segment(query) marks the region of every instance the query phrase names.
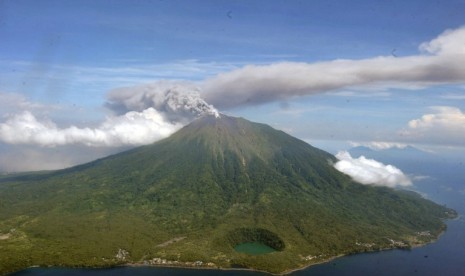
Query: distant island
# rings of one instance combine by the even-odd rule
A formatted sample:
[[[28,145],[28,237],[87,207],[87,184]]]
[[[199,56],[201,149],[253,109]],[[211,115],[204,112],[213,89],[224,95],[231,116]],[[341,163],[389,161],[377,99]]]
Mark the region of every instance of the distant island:
[[[410,248],[434,241],[446,229],[443,220],[457,217],[456,211],[423,198],[412,192],[359,184],[333,168],[334,156],[270,126],[223,115],[201,117],[164,140],[64,170],[6,175],[0,176],[0,275],[35,266],[90,267],[107,267],[121,265],[140,265],[251,269],[275,273],[285,273],[344,255],[395,248]]]

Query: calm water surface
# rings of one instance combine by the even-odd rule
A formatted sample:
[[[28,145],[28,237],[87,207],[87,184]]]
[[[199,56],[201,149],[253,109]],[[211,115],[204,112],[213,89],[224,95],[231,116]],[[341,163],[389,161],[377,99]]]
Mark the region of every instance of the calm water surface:
[[[275,252],[276,250],[268,246],[261,243],[253,242],[249,242],[251,243],[245,243],[239,244],[233,248],[238,252],[243,253],[245,253],[251,255],[260,255]]]

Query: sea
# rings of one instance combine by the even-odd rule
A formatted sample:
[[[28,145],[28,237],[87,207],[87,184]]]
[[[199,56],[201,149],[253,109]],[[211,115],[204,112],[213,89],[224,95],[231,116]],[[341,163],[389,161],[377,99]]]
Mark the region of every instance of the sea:
[[[400,275],[431,275],[450,276],[465,275],[465,220],[463,216],[465,212],[465,158],[438,158],[432,155],[430,159],[423,156],[421,162],[414,163],[403,160],[397,160],[391,157],[385,161],[398,166],[414,180],[413,190],[438,203],[455,209],[460,215],[457,219],[446,221],[447,229],[436,242],[420,247],[409,250],[390,250],[378,252],[358,254],[338,258],[326,263],[316,265],[290,273],[295,276],[312,275],[342,275],[346,276],[373,275],[383,276]],[[82,269],[60,268],[31,268],[12,274],[16,276],[35,276],[82,275],[95,276],[118,275],[172,275],[177,276],[222,275],[237,275],[241,276],[262,275],[270,275],[265,273],[241,270],[220,270],[150,267],[117,267],[108,269]]]

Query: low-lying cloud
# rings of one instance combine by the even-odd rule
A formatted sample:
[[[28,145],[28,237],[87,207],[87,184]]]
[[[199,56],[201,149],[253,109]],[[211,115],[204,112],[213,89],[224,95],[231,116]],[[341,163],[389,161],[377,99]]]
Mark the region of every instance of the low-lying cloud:
[[[412,185],[411,180],[399,169],[391,165],[387,165],[372,159],[368,159],[363,156],[354,159],[347,151],[341,151],[335,156],[340,160],[333,165],[337,170],[350,176],[354,180],[360,183],[370,185],[394,187],[401,186],[408,186]]]
[[[239,69],[220,74],[205,81],[202,86],[203,90],[203,97],[217,108],[224,109],[286,100],[290,98],[327,92],[345,88],[377,85],[383,87],[402,87],[406,88],[419,87],[440,84],[465,82],[465,27],[453,30],[447,30],[436,38],[419,46],[420,54],[406,57],[382,56],[359,60],[338,60],[314,63],[292,62],[283,62],[266,65],[249,65]]]
[[[43,146],[54,146],[76,144],[82,144],[88,146],[96,146],[117,147],[127,145],[140,145],[152,143],[168,136],[195,118],[207,114],[218,116],[218,111],[201,99],[197,90],[178,85],[165,83],[161,85],[155,85],[153,90],[146,86],[138,92],[129,91],[124,89],[116,90],[110,93],[108,106],[115,111],[114,115],[107,117],[105,121],[95,128],[86,127],[82,128],[74,126],[59,128],[52,120],[44,119],[39,120],[33,113],[26,111],[10,116],[4,123],[0,123],[0,141],[11,144],[35,144]]]
[[[154,108],[149,108],[141,112],[129,112],[121,116],[116,116],[108,117],[99,127],[93,128],[81,128],[74,126],[64,128],[60,128],[54,123],[48,119],[39,120],[31,113],[27,111],[10,117],[6,122],[0,124],[0,140],[6,143],[15,144],[35,144],[43,146],[55,146],[73,144],[83,144],[89,146],[110,146],[139,145],[148,144],[168,136],[182,126],[182,124],[167,122]]]

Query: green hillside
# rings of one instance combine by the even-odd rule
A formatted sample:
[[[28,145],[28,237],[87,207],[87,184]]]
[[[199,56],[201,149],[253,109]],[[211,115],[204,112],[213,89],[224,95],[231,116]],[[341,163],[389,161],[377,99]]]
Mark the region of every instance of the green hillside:
[[[164,140],[76,167],[58,171],[7,176],[0,177],[0,274],[22,269],[34,265],[75,266],[107,266],[129,263],[167,264],[189,266],[232,267],[246,267],[277,273],[319,262],[339,255],[397,247],[408,247],[434,240],[445,227],[441,219],[455,216],[455,212],[411,193],[355,183],[332,167],[333,156],[285,133],[265,125],[223,115],[220,119],[212,116],[202,117]],[[273,253],[254,255],[236,252],[234,248],[240,243],[259,243],[275,249]]]

